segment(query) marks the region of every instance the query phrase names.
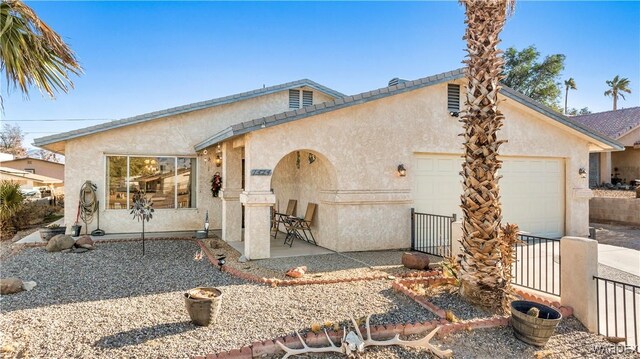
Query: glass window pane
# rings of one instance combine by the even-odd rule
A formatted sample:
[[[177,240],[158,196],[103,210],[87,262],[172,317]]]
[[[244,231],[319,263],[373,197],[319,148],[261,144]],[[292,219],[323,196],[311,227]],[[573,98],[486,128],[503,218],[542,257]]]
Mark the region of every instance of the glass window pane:
[[[126,183],[127,167],[127,156],[107,156],[107,185],[108,191],[106,201],[106,208],[113,209],[126,209],[127,207]]]
[[[196,158],[178,158],[177,176],[178,188],[178,208],[196,208]]]
[[[156,209],[169,208],[175,208],[175,157],[130,157],[130,175],[129,179],[130,187],[130,191],[129,195],[132,202],[133,193],[138,189],[143,189],[152,200]]]

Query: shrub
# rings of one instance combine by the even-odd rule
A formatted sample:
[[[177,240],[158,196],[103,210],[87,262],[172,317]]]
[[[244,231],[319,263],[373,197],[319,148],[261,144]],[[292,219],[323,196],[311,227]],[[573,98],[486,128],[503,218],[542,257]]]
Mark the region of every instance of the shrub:
[[[0,184],[0,221],[5,222],[12,218],[20,208],[22,206],[24,198],[20,190],[19,184],[10,181],[4,180]]]

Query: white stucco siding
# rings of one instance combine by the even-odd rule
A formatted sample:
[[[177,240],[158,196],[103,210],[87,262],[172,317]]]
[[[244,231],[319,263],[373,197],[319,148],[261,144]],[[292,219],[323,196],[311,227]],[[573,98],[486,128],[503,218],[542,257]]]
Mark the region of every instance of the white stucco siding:
[[[409,247],[408,213],[412,203],[412,190],[415,178],[413,164],[414,153],[462,154],[462,137],[458,136],[463,131],[460,121],[448,114],[446,102],[446,84],[441,84],[314,116],[301,120],[253,132],[245,137],[246,155],[250,160],[247,171],[253,168],[273,168],[286,154],[299,149],[309,149],[323,154],[336,170],[336,189],[330,193],[324,193],[320,206],[332,206],[337,216],[333,225],[337,230],[334,250],[354,250]],[[500,149],[504,156],[528,156],[561,158],[565,160],[565,233],[572,235],[585,235],[588,231],[588,181],[578,176],[578,168],[588,168],[588,141],[567,132],[551,120],[507,98],[500,106],[506,118],[500,137],[510,140]],[[264,191],[270,189],[270,179],[247,176],[246,191]],[[407,177],[399,177],[395,169],[402,163],[407,167]]]
[[[71,140],[66,143],[65,157],[65,223],[68,227],[75,222],[80,187],[85,180],[90,180],[97,185],[101,208],[100,217],[100,227],[109,233],[124,233],[140,231],[140,225],[131,218],[127,209],[119,210],[105,209],[105,185],[106,181],[105,160],[106,155],[195,156],[194,146],[220,131],[236,123],[274,114],[288,110],[288,91],[277,93],[237,102],[115,129]],[[150,231],[164,231],[194,229],[203,228],[205,213],[209,209],[210,228],[221,228],[221,206],[220,199],[211,197],[210,180],[214,173],[221,170],[211,162],[204,162],[202,156],[197,159],[197,196],[195,209],[166,209],[156,210],[154,217],[146,228]],[[95,221],[89,226],[91,231],[96,225]],[[215,154],[209,153],[212,159]]]

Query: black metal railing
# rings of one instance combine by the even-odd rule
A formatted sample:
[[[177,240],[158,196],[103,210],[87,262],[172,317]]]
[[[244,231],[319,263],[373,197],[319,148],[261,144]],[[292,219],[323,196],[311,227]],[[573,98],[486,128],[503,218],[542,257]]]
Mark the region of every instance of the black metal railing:
[[[596,280],[597,314],[598,333],[610,337],[625,338],[626,348],[640,352],[640,333],[638,330],[638,324],[640,312],[640,286],[595,276],[593,280]]]
[[[560,254],[560,239],[554,239],[521,234],[519,236],[521,243],[517,244],[515,250],[515,261],[512,267],[512,283],[525,287],[546,293],[560,296],[561,291],[560,272],[561,267]]]
[[[415,212],[414,207],[411,210],[411,249],[417,251],[443,257],[451,257],[452,223],[456,221],[456,214],[449,216],[421,213]]]

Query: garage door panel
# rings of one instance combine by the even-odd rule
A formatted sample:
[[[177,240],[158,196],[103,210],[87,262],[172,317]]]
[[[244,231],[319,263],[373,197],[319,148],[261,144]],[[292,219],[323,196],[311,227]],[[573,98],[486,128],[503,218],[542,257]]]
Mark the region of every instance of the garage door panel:
[[[522,230],[542,236],[561,236],[564,231],[564,163],[562,159],[530,158],[526,157],[512,158],[503,158],[502,169],[498,172],[503,178],[499,181],[503,214],[503,221],[518,224]],[[416,183],[414,189],[416,211],[441,215],[462,214],[459,207],[462,188],[460,175],[462,158],[456,155],[416,155]]]

